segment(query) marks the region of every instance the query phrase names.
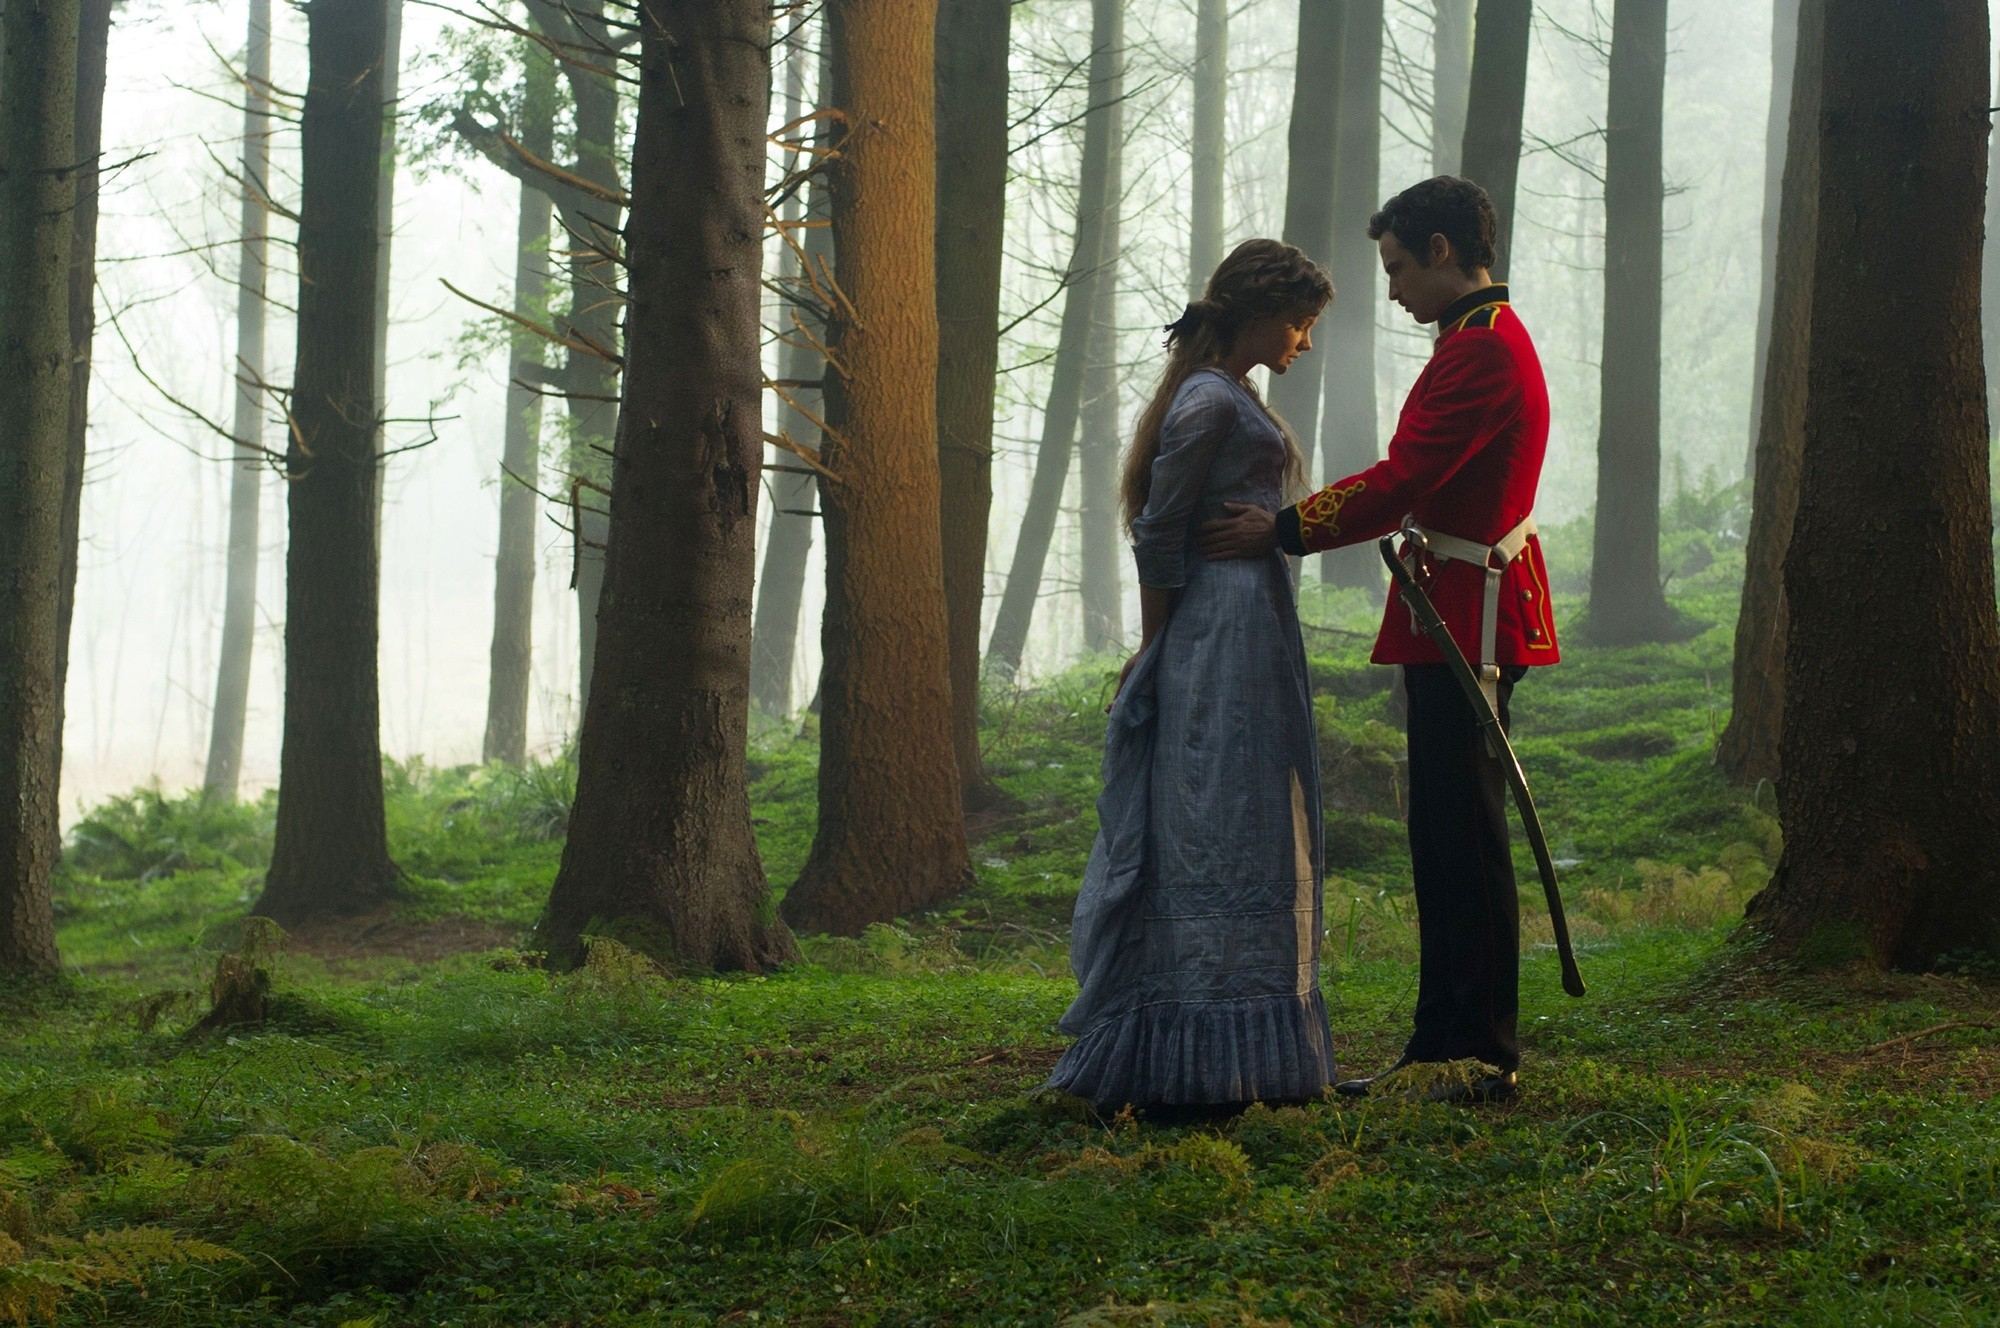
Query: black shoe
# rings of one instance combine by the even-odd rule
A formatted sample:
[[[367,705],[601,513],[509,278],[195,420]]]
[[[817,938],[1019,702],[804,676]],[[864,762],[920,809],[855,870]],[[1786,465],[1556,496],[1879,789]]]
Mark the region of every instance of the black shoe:
[[[1335,1094],[1347,1097],[1364,1097],[1369,1095],[1376,1085],[1414,1063],[1409,1057],[1403,1057],[1389,1067],[1373,1075],[1340,1081],[1334,1084]]]
[[[1518,1076],[1516,1070],[1483,1074],[1470,1079],[1457,1080],[1436,1084],[1424,1096],[1430,1101],[1464,1105],[1492,1104],[1511,1101],[1519,1095]]]

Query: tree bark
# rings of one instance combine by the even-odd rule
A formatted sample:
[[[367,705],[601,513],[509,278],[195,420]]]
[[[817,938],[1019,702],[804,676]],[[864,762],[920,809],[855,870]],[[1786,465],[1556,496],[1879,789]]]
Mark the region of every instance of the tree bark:
[[[381,178],[377,200],[378,261],[376,266],[374,374],[373,395],[380,416],[386,417],[388,336],[390,323],[391,265],[394,229],[394,189],[398,156],[398,126],[403,0],[383,0],[385,29],[382,77],[383,120]],[[385,500],[386,474],[378,476],[375,486],[375,539],[377,564],[381,562],[382,509]],[[376,441],[378,469],[386,466],[383,426],[377,424]]]
[[[516,766],[525,765],[529,698],[532,669],[532,630],[542,385],[546,373],[542,337],[518,325],[510,334],[506,417],[504,424],[492,639],[489,654],[489,695],[481,759]],[[522,181],[518,197],[514,310],[520,317],[545,321],[549,286],[550,201],[545,193]],[[556,95],[554,64],[545,51],[529,44],[525,51],[520,142],[526,150],[546,161],[552,157]]]
[[[290,926],[308,919],[362,912],[392,897],[398,876],[386,844],[379,730],[378,626],[380,574],[375,552],[378,404],[373,398],[378,204],[383,126],[384,6],[371,0],[312,0],[307,7],[309,71],[303,118],[297,337],[287,465],[289,525],[285,627],[285,689],[279,801],[271,865],[254,912]]]
[[[1986,202],[1986,235],[1991,238],[1982,250],[1981,319],[1989,421],[2000,420],[2000,191],[1989,187]],[[1988,182],[2000,176],[2000,131],[1989,136]],[[1993,104],[2000,104],[2000,84],[1996,84]]]
[[[586,347],[617,353],[622,298],[619,274],[619,207],[576,191],[558,191],[555,197],[561,230],[557,243],[569,254],[570,306],[555,327],[578,344],[567,349],[562,382],[571,432],[570,473],[592,485],[607,486],[617,413],[619,367]],[[605,17],[605,0],[526,0],[529,22],[559,47],[573,108],[573,156],[564,169],[601,193],[621,192],[617,155],[619,85],[603,70],[614,61],[615,35]],[[579,491],[575,514],[574,579],[578,602],[579,714],[587,711],[595,653],[608,524],[604,496],[586,487]]]
[[[1434,174],[1459,174],[1463,149],[1473,60],[1474,0],[1434,0],[1432,167]]]
[[[1597,492],[1587,636],[1596,643],[1618,645],[1669,639],[1677,629],[1659,579],[1660,481],[1660,413],[1663,221],[1662,113],[1667,46],[1667,0],[1618,0],[1614,10],[1606,134],[1606,260]]]
[[[61,516],[62,564],[59,585],[56,682],[57,713],[55,766],[59,801],[67,679],[79,557],[81,504],[89,413],[89,394],[95,322],[95,258],[100,207],[99,176],[109,32],[114,0],[81,0],[75,89],[74,152],[79,166],[69,280],[69,329],[72,347],[72,374]]]
[[[1335,194],[1341,90],[1337,82],[1344,72],[1343,37],[1348,0],[1299,0],[1297,49],[1288,133],[1286,199],[1281,237],[1324,265],[1332,262]],[[1289,424],[1307,458],[1317,454],[1320,403],[1329,355],[1302,360],[1305,369],[1271,377],[1269,407]]]
[[[1818,214],[1821,5],[1815,0],[1795,14],[1796,77],[1791,80],[1778,228],[1788,240],[1778,251],[1767,352],[1761,375],[1762,418],[1758,438],[1744,582],[1734,642],[1732,714],[1717,746],[1717,765],[1733,780],[1745,783],[1780,779],[1787,625],[1782,569],[1795,515],[1807,404],[1807,366]]]
[[[1951,956],[2000,957],[2000,790],[1991,777],[2000,739],[2000,625],[1995,616],[1985,383],[1978,339],[1981,228],[1986,160],[1989,29],[1984,5],[1883,6],[1862,0],[1825,0],[1818,207],[1805,438],[1798,507],[1783,572],[1789,623],[1780,805],[1786,846],[1771,885],[1752,902],[1749,919],[1783,951],[1813,964],[1855,959],[1918,970]],[[1921,261],[1895,261],[1920,235]]]
[[[1002,678],[1012,678],[1020,668],[1070,468],[1083,401],[1090,328],[1095,316],[1110,195],[1109,171],[1115,126],[1104,90],[1109,86],[1117,53],[1104,23],[1116,10],[1094,0],[1088,103],[1079,175],[1076,231],[1068,270],[1055,357],[1028,501],[1021,517],[1007,577],[988,646],[987,667]]]
[[[958,893],[971,879],[951,735],[951,696],[940,540],[936,392],[906,390],[910,382],[936,384],[938,345],[935,305],[936,167],[933,10],[889,0],[832,0],[826,7],[837,78],[833,101],[845,114],[841,153],[831,175],[837,279],[846,297],[830,321],[830,343],[837,357],[827,376],[828,468],[840,478],[823,486],[828,564],[818,829],[803,874],[784,899],[783,915],[796,928],[849,933]]]
[[[626,227],[630,284],[625,401],[620,420],[594,691],[581,738],[577,799],[560,869],[538,935],[558,962],[577,963],[586,929],[604,928],[685,969],[761,971],[798,956],[790,934],[774,915],[752,828],[745,767],[757,492],[762,448],[760,302],[771,13],[766,0],[660,0],[641,10],[638,123],[633,150],[633,204]]]
[[[752,639],[751,698],[756,707],[771,715],[788,714],[809,553],[813,536],[818,487],[811,473],[770,472],[764,484],[774,499],[758,587]],[[790,384],[785,391],[801,404],[815,409],[825,368],[818,352],[790,330],[779,351],[779,376]],[[823,339],[824,329],[793,249],[788,244],[779,249],[778,287],[793,293],[789,305],[811,337]],[[787,54],[787,123],[796,122],[807,112],[804,71],[809,50],[797,32]],[[826,221],[825,183],[819,175],[808,182],[803,201],[796,193],[782,213],[788,221]],[[816,271],[831,261],[830,230],[822,225],[801,231],[797,242]],[[780,426],[798,440],[821,444],[819,426],[791,406],[779,405]],[[819,90],[822,100],[829,84],[822,50]],[[786,453],[779,462],[796,467],[798,461]],[[823,129],[815,138],[821,145],[829,140]]]
[[[266,462],[261,450],[267,407],[264,397],[268,211],[264,195],[269,186],[271,25],[270,0],[250,0],[244,69],[244,107],[237,286],[236,387],[232,434],[239,448],[231,473],[223,619],[203,790],[204,802],[231,803],[238,797],[253,652],[260,515],[260,480]]]
[[[1375,325],[1380,264],[1378,247],[1366,231],[1380,198],[1380,109],[1384,19],[1384,0],[1347,0],[1340,71],[1331,256],[1332,275],[1339,296],[1323,317],[1324,406],[1321,427],[1325,472],[1329,482],[1372,466],[1378,455],[1375,355]],[[1319,571],[1327,584],[1374,589],[1382,583],[1382,562],[1371,543],[1321,554]]]
[[[0,973],[54,973],[58,968],[50,882],[58,844],[58,632],[62,571],[62,517],[72,395],[70,281],[78,184],[75,132],[80,7],[77,0],[5,5],[0,25],[0,240],[8,260],[0,266],[0,784]]]
[[[1459,174],[1480,184],[1492,198],[1497,214],[1495,279],[1503,280],[1510,261],[1516,187],[1522,143],[1522,127],[1532,9],[1531,0],[1478,0],[1465,132]]]
[[[1224,254],[1225,220],[1226,112],[1228,76],[1228,0],[1199,0],[1193,73],[1193,101],[1190,222],[1190,261],[1189,300],[1198,299]]]
[[[1753,478],[1761,442],[1774,311],[1784,190],[1783,181],[1788,159],[1788,133],[1801,14],[1800,0],[1773,0],[1772,76],[1766,127],[1764,196],[1758,320],[1753,351],[1753,379],[1745,475]]]
[[[1120,566],[1126,554],[1119,524],[1118,470],[1121,453],[1118,348],[1118,294],[1122,244],[1125,28],[1124,0],[1094,0],[1094,29],[1106,34],[1101,48],[1107,56],[1104,81],[1093,80],[1092,95],[1106,120],[1105,195],[1086,356],[1079,448],[1082,639],[1087,652],[1106,652],[1124,646]]]
[[[969,807],[987,805],[996,793],[984,770],[979,737],[980,635],[992,490],[993,420],[997,370],[1008,141],[1008,60],[1011,0],[945,0],[940,9],[937,48],[938,219],[936,248],[939,331],[938,417],[944,583],[947,608],[952,702],[952,741],[963,795]]]

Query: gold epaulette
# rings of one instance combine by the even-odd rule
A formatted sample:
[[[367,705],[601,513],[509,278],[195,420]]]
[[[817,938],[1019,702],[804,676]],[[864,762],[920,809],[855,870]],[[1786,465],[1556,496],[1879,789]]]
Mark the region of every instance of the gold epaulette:
[[[1502,309],[1509,307],[1509,301],[1496,301],[1478,307],[1470,311],[1454,325],[1452,331],[1460,331],[1469,328],[1480,328],[1491,329],[1496,325],[1498,312]]]

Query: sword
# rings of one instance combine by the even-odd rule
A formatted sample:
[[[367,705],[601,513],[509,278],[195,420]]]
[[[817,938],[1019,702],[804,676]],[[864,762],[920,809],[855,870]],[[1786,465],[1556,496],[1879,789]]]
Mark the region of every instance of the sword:
[[[1491,701],[1429,598],[1416,572],[1395,554],[1396,533],[1377,542],[1382,555],[1416,623],[1437,646],[1446,665],[1472,705],[1477,723],[1493,755],[1500,761],[1539,869],[1561,967],[1563,989],[1573,997],[1583,997],[1586,989],[1577,966],[1550,851],[1522,769]],[[1397,533],[1411,541],[1417,552],[1411,561],[1420,568],[1429,543],[1421,530],[1407,528]]]

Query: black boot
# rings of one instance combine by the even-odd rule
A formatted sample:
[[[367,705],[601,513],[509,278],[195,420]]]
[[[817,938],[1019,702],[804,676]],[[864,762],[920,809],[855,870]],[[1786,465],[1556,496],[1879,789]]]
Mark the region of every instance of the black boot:
[[[1391,1066],[1373,1075],[1340,1081],[1333,1086],[1338,1095],[1348,1097],[1367,1097],[1377,1084],[1414,1063],[1408,1056],[1403,1056]]]

